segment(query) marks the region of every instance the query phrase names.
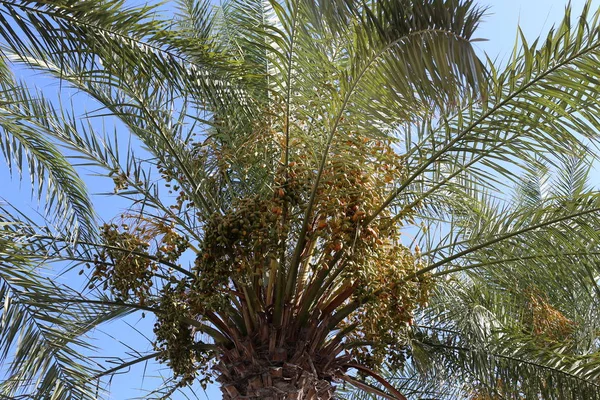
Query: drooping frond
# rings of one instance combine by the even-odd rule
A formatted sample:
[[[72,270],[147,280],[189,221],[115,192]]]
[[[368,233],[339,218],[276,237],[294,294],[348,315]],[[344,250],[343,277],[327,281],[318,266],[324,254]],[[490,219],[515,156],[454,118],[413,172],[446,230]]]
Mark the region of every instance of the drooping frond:
[[[0,386],[0,396],[8,398],[16,398],[20,396],[45,397],[56,399],[96,399],[101,393],[94,376],[99,372],[98,367],[86,355],[95,348],[88,341],[86,334],[100,324],[122,316],[128,312],[127,308],[116,306],[91,305],[77,302],[82,296],[75,291],[53,284],[51,278],[39,276],[45,267],[37,265],[45,259],[39,248],[33,253],[26,242],[7,240],[3,236],[0,240],[0,297],[3,307],[0,313],[0,330],[2,334],[0,342],[0,355],[3,377]],[[19,221],[2,221],[2,229],[19,229]],[[68,297],[73,302],[64,302]]]
[[[582,339],[575,334],[580,327],[575,320],[570,320],[537,294],[528,291],[504,293],[496,288],[469,283],[448,285],[433,300],[432,308],[425,316],[424,325],[417,328],[411,345],[415,355],[414,362],[421,366],[424,375],[441,382],[449,381],[459,373],[463,394],[500,395],[509,398],[530,398],[555,399],[599,398],[600,394],[597,378],[599,372],[595,347],[573,351],[576,341]],[[529,298],[529,302],[520,303],[520,298]]]
[[[488,95],[483,102],[468,102],[456,111],[442,115],[434,125],[426,124],[405,139],[409,175],[389,195],[378,211],[397,204],[403,205],[412,183],[427,183],[426,191],[410,204],[427,203],[427,197],[453,185],[454,179],[466,171],[487,183],[517,179],[513,172],[540,161],[559,166],[550,154],[569,156],[574,149],[587,148],[588,140],[594,141],[600,126],[596,117],[600,104],[596,90],[598,70],[597,58],[600,52],[596,38],[600,29],[597,17],[589,17],[589,3],[584,9],[576,25],[572,26],[569,11],[561,24],[542,41],[529,45],[524,38],[505,70],[499,70],[489,61],[490,74]],[[453,172],[442,174],[437,171],[450,163]],[[379,212],[375,212],[369,220],[375,219]],[[545,157],[541,161],[534,157]]]
[[[80,235],[87,238],[93,237],[95,233],[95,215],[85,184],[61,150],[51,138],[60,127],[45,123],[46,114],[44,108],[39,106],[38,100],[27,93],[26,85],[17,83],[10,75],[4,74],[0,83],[0,101],[2,105],[0,111],[0,150],[3,154],[9,170],[20,178],[28,171],[32,192],[40,201],[45,192],[44,201],[47,215],[56,214],[55,223],[70,231],[70,235],[74,238]]]

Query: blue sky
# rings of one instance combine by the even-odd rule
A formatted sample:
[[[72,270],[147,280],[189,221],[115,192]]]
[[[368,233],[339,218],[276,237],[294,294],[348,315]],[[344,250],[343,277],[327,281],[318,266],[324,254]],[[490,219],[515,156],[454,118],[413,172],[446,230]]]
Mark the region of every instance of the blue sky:
[[[489,39],[489,41],[477,43],[477,48],[486,53],[493,59],[497,56],[501,59],[510,56],[515,43],[518,25],[522,29],[526,37],[530,42],[542,34],[546,34],[551,26],[560,22],[563,16],[568,0],[485,0],[478,3],[489,7],[488,14],[478,31],[478,37]],[[585,0],[572,0],[573,16],[577,16],[585,3]],[[592,11],[600,5],[600,1],[592,1]]]
[[[517,32],[517,26],[520,25],[527,39],[531,41],[548,30],[554,24],[561,20],[567,0],[486,0],[478,3],[489,7],[488,13],[476,36],[489,40],[475,44],[480,53],[487,53],[492,59],[505,60],[509,57],[513,49]],[[101,357],[105,360],[107,355],[123,355],[129,345],[141,351],[151,351],[151,346],[143,335],[152,338],[152,318],[141,319],[137,313],[121,322],[105,326],[95,334],[95,344],[102,348]],[[145,391],[155,388],[160,379],[160,371],[151,363],[147,366],[143,364],[133,368],[126,374],[114,376],[111,385],[111,399],[124,399],[138,396],[143,398]],[[0,196],[19,207],[32,209],[36,208],[36,201],[31,201],[29,186],[26,182],[27,178],[20,184],[15,177],[11,179],[4,164],[0,161]],[[112,196],[108,202],[106,197],[97,196],[94,198],[98,214],[107,220],[119,214],[124,204],[115,203]],[[90,175],[85,177],[92,193],[99,193],[113,190],[110,181],[102,181]],[[28,83],[39,87],[44,91],[56,93],[58,85],[37,75],[32,76],[28,75]],[[194,389],[200,398],[221,399],[220,391],[215,387],[210,387],[204,395],[199,387]],[[573,0],[574,15],[578,14],[584,4],[584,0]],[[76,96],[77,101],[82,100],[80,106],[93,108],[93,103]],[[186,399],[186,395],[174,395],[172,399]],[[600,4],[600,0],[593,3],[597,8]]]

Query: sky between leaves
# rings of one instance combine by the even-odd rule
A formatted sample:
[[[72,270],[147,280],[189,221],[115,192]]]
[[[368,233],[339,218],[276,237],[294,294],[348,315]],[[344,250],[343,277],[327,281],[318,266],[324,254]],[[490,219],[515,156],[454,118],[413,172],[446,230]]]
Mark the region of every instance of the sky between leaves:
[[[513,49],[519,24],[529,42],[547,32],[552,25],[559,22],[563,16],[567,0],[480,0],[479,4],[490,8],[475,37],[489,40],[475,43],[478,53],[485,54],[501,63],[509,57]],[[142,319],[140,314],[134,314],[122,321],[103,326],[102,331],[95,334],[94,344],[101,349],[99,360],[105,360],[107,356],[125,356],[125,352],[130,351],[126,345],[134,345],[138,351],[152,350],[150,342],[144,336],[152,340],[152,318]],[[138,397],[143,398],[146,391],[156,388],[160,383],[161,368],[152,362],[132,367],[127,373],[113,376],[110,388],[110,398],[117,400]],[[26,178],[20,183],[15,175],[11,178],[5,164],[0,163],[0,198],[28,212],[37,210],[37,200],[30,198],[31,190]],[[118,215],[126,204],[118,201],[112,196],[108,202],[106,196],[96,195],[93,199],[98,214],[105,222]],[[59,86],[56,81],[49,80],[38,74],[23,74],[30,86],[37,86],[50,96],[56,96]],[[112,191],[112,182],[94,177],[89,171],[81,170],[91,193],[98,194]],[[173,400],[194,398],[194,392],[200,399],[221,400],[221,395],[217,386],[211,386],[204,393],[199,386],[185,394],[174,394]],[[61,97],[63,101],[75,101],[81,112],[96,110],[96,106],[92,101],[65,91]],[[577,16],[586,0],[572,0],[573,16]],[[600,183],[600,177],[594,179],[595,174],[591,174],[595,184]],[[595,0],[592,5],[600,8],[600,0]],[[142,4],[141,0],[128,0],[128,2]],[[166,6],[166,12],[172,11],[172,7]]]

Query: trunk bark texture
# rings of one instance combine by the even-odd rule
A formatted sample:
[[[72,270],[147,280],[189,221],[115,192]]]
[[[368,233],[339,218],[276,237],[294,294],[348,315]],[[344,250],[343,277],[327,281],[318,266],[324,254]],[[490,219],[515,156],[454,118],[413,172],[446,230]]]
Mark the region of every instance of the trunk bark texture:
[[[276,348],[271,352],[256,348],[247,342],[244,346],[223,351],[218,364],[215,368],[218,373],[224,400],[239,400],[243,399],[262,400],[333,400],[335,389],[333,382],[343,371],[333,359],[313,353],[293,351],[291,348]],[[299,350],[295,345],[293,350]]]
[[[335,388],[330,381],[320,378],[312,372],[307,371],[296,365],[286,363],[281,367],[269,367],[260,372],[256,370],[250,372],[245,376],[239,376],[235,383],[229,383],[223,382],[222,391],[224,400],[254,399],[269,400],[333,400]]]

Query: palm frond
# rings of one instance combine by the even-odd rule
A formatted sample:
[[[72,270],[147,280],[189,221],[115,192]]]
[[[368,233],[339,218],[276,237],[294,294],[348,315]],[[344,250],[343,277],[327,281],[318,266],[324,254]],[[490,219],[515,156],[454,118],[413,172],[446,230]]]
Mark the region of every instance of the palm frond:
[[[85,335],[95,327],[129,312],[127,308],[117,307],[93,306],[74,303],[67,305],[54,301],[59,295],[75,298],[81,297],[77,292],[71,292],[54,284],[47,278],[33,278],[40,273],[41,268],[34,265],[33,257],[21,243],[13,241],[5,241],[3,236],[0,242],[0,270],[1,274],[0,293],[3,303],[1,315],[1,326],[0,357],[2,361],[4,377],[0,389],[1,395],[9,398],[25,395],[36,397],[50,396],[57,399],[96,399],[101,394],[94,377],[98,369],[87,357],[85,353],[94,350]],[[35,258],[43,259],[43,255],[36,253]]]
[[[403,195],[412,183],[427,176],[432,167],[449,159],[461,158],[467,161],[471,172],[477,171],[471,166],[478,162],[482,167],[478,175],[483,178],[505,176],[510,179],[515,168],[524,168],[530,161],[531,154],[558,154],[569,155],[572,149],[585,148],[588,139],[594,142],[600,126],[595,116],[600,106],[596,95],[597,57],[600,49],[595,39],[599,26],[597,17],[589,18],[589,3],[584,9],[575,27],[571,27],[571,17],[569,11],[557,29],[551,31],[543,41],[529,45],[523,39],[521,53],[517,52],[504,71],[497,71],[492,64],[487,100],[481,103],[469,102],[455,113],[450,113],[440,118],[439,126],[407,150],[408,159],[413,161],[407,178],[392,192],[378,210],[370,217],[371,221],[383,210]],[[544,162],[557,162],[551,158],[545,158]],[[421,157],[410,157],[418,151]],[[449,181],[443,180],[441,185],[446,185]]]
[[[56,214],[56,224],[64,224],[64,228],[69,230],[74,239],[80,236],[91,239],[95,233],[95,214],[84,183],[72,165],[55,143],[49,139],[58,128],[42,121],[45,117],[35,98],[27,94],[26,85],[20,85],[7,76],[0,84],[0,94],[2,105],[0,121],[0,149],[4,156],[10,172],[14,172],[20,179],[28,169],[32,193],[37,195],[39,201],[45,192],[46,215],[52,212]]]

